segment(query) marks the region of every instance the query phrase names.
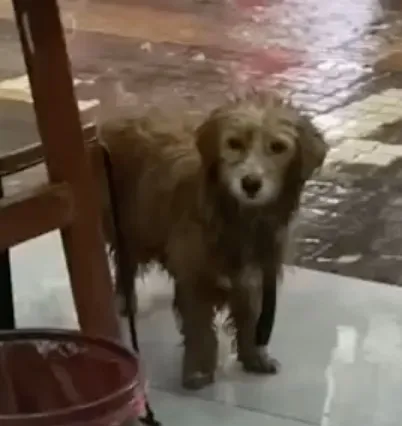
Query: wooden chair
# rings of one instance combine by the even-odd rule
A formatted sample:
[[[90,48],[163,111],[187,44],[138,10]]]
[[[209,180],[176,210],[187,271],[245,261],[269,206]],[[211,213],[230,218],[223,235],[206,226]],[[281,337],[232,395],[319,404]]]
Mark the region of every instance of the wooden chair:
[[[105,243],[102,233],[99,188],[94,178],[105,172],[103,167],[106,153],[96,140],[95,126],[81,127],[58,7],[57,0],[12,0],[25,61],[31,87],[38,127],[42,142],[0,157],[0,329],[11,329],[15,327],[9,248],[17,244],[56,229],[61,231],[73,295],[81,330],[88,334],[100,335],[113,339],[120,339],[118,322],[113,302],[114,298],[105,249]],[[8,197],[4,196],[2,178],[40,163],[44,158],[51,183],[39,188]],[[146,414],[141,423],[153,426],[160,426],[149,405],[146,401]],[[135,326],[133,321],[131,329],[133,347],[138,351]],[[120,269],[126,268],[124,264],[119,262]],[[107,172],[103,177],[108,180]]]
[[[93,176],[80,122],[79,113],[74,94],[72,79],[56,0],[13,0],[17,26],[30,82],[39,132],[43,144],[7,154],[0,161],[0,177],[40,162],[43,154],[49,174],[50,183],[39,188],[0,199],[0,328],[14,328],[14,322],[8,248],[27,240],[56,229],[60,229],[69,273],[73,296],[81,329],[85,333],[101,335],[114,339],[120,339],[118,323],[113,301],[113,293],[102,232],[98,189]]]

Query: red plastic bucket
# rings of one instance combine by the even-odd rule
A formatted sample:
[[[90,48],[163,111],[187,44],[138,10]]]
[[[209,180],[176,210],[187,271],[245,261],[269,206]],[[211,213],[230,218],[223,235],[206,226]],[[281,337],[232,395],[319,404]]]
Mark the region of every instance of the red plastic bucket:
[[[88,337],[75,332],[52,330],[25,330],[0,333],[0,426],[119,426],[131,419],[137,419],[136,410],[143,401],[142,387],[139,378],[138,359],[123,347],[104,339]]]

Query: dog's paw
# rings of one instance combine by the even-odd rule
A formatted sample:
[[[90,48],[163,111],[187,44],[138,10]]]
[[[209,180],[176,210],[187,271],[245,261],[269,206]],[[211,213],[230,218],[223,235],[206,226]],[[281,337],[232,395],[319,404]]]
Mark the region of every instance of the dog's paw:
[[[192,390],[199,390],[213,383],[214,381],[214,375],[215,374],[211,373],[193,372],[195,373],[188,374],[184,376],[183,375],[182,384],[185,389]]]
[[[272,375],[277,374],[280,370],[280,363],[276,359],[271,357],[267,352],[258,350],[241,359],[243,369],[247,372],[259,374],[268,374]]]

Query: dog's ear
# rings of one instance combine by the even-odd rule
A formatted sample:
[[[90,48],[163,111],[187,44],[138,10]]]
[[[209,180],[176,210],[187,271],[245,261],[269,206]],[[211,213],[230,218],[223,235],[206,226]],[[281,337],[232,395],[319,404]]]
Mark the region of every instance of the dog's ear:
[[[300,116],[298,141],[301,158],[301,179],[304,181],[310,178],[315,170],[319,168],[323,163],[328,150],[328,147],[321,134],[308,117]]]
[[[197,147],[202,159],[204,166],[207,170],[214,166],[218,160],[219,156],[219,120],[213,115],[212,115],[198,127],[196,134],[196,143]]]

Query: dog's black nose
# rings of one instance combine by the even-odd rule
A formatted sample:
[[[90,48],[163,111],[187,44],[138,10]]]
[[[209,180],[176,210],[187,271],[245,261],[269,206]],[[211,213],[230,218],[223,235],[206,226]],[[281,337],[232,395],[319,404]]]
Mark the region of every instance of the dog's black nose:
[[[256,194],[260,189],[262,185],[261,181],[258,177],[250,176],[247,176],[243,177],[241,182],[243,190],[247,193],[248,196],[252,197],[256,195]]]

